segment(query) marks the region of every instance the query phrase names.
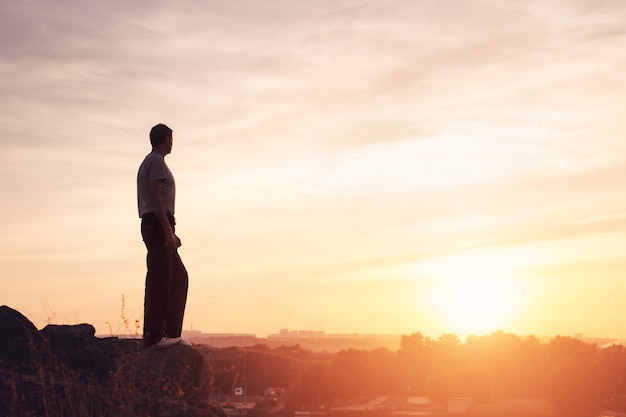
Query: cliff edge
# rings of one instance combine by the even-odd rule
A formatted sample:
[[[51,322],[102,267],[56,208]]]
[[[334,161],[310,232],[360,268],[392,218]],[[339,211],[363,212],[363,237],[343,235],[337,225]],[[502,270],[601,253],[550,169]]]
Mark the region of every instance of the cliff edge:
[[[203,357],[191,347],[181,345],[162,350],[145,349],[139,339],[95,338],[95,329],[91,324],[68,325],[48,325],[40,331],[21,313],[6,306],[0,306],[0,416],[77,416],[226,417],[223,411],[208,404],[203,375]]]

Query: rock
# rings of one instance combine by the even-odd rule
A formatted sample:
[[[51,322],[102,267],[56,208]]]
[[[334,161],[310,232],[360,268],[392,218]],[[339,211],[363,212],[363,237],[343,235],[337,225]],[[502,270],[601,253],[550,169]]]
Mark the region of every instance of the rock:
[[[52,343],[57,343],[61,342],[68,343],[73,343],[88,342],[95,337],[95,328],[89,324],[80,324],[78,325],[48,325],[41,330],[41,334]]]
[[[50,348],[45,339],[31,322],[27,318],[17,311],[5,306],[0,306],[0,370],[21,373],[30,373],[35,372],[42,366],[54,361],[54,356]]]
[[[56,354],[58,360],[69,368],[94,378],[105,385],[108,380],[110,373],[115,371],[120,358],[124,358],[129,354],[141,352],[141,339],[120,339],[116,337],[95,338],[95,328],[87,323],[77,325],[49,325],[43,328],[41,332]]]
[[[207,394],[202,383],[203,360],[201,354],[191,347],[179,345],[163,350],[143,349],[141,339],[96,338],[94,327],[88,324],[71,325],[49,325],[40,331],[22,314],[6,306],[0,306],[0,415],[47,416],[83,415],[98,416],[134,416],[138,415],[202,417],[223,415],[222,411],[212,407],[206,402]]]
[[[6,306],[0,306],[0,413],[8,413],[3,415],[46,415],[46,403],[51,403],[50,398],[57,389],[63,385],[59,376],[67,375],[67,371],[58,361],[55,354],[46,340],[29,320],[20,313]]]
[[[138,415],[140,410],[150,410],[150,416],[181,404],[192,404],[198,401],[202,402],[209,396],[202,389],[201,384],[202,356],[192,348],[178,345],[164,350],[141,349],[135,353],[118,358],[116,370],[111,376],[108,385],[113,391],[114,397],[124,404],[132,404],[135,408],[123,410],[131,415]],[[138,399],[137,393],[141,395]]]

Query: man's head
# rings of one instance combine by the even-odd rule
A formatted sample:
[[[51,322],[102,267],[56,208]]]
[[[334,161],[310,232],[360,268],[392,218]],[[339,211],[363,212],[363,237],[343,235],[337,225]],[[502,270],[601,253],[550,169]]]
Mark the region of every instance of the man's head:
[[[169,146],[168,154],[171,149],[172,129],[167,126],[163,124],[157,124],[151,129],[150,134],[150,141],[153,148],[154,149],[165,146],[169,141],[168,148]]]
[[[167,139],[169,139],[172,134],[172,129],[167,126],[163,124],[157,124],[151,129],[150,134],[150,141],[152,146],[155,147],[161,145]]]

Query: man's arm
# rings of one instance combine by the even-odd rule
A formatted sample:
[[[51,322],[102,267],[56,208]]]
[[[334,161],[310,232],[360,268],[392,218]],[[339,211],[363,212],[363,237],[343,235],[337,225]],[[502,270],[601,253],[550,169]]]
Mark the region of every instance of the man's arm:
[[[180,241],[175,235],[169,221],[160,196],[163,180],[151,180],[149,187],[149,199],[154,213],[162,227],[165,235],[166,245],[169,249],[173,250],[179,246],[180,246]]]

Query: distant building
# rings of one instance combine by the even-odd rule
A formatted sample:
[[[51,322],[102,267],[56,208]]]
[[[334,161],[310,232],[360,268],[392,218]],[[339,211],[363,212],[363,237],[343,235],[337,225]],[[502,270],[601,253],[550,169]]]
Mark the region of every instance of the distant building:
[[[278,398],[284,395],[285,389],[286,388],[280,387],[268,387],[270,388],[266,388],[264,392],[265,396],[269,396],[273,398]]]
[[[285,329],[280,329],[278,334],[272,334],[268,335],[268,338],[325,338],[326,336],[325,332],[323,331],[296,330],[292,331]]]
[[[204,333],[196,331],[183,330],[182,335],[183,338],[195,344],[203,344],[218,348],[234,346],[251,347],[258,343],[258,340],[255,334],[218,333]]]
[[[473,404],[473,398],[469,397],[455,397],[453,398],[449,398],[447,402],[447,409],[448,413],[453,414],[467,414],[471,405]]]
[[[508,415],[512,415],[544,417],[552,417],[556,415],[556,407],[549,405],[548,400],[544,398],[513,398],[492,403],[478,404],[471,404],[471,414],[476,416],[493,417],[499,417]]]
[[[266,338],[259,338],[254,334],[222,333],[205,333],[194,329],[182,331],[182,337],[194,344],[205,345],[217,348],[222,348],[235,346],[240,347],[252,347],[256,345],[264,345],[271,348],[287,345],[298,345],[303,348],[317,351],[334,352],[349,348],[364,349],[371,349],[383,347],[393,350],[400,349],[400,335],[384,334],[372,334],[362,335],[357,333],[335,334],[327,334],[323,331],[280,329],[277,334],[271,334]]]

